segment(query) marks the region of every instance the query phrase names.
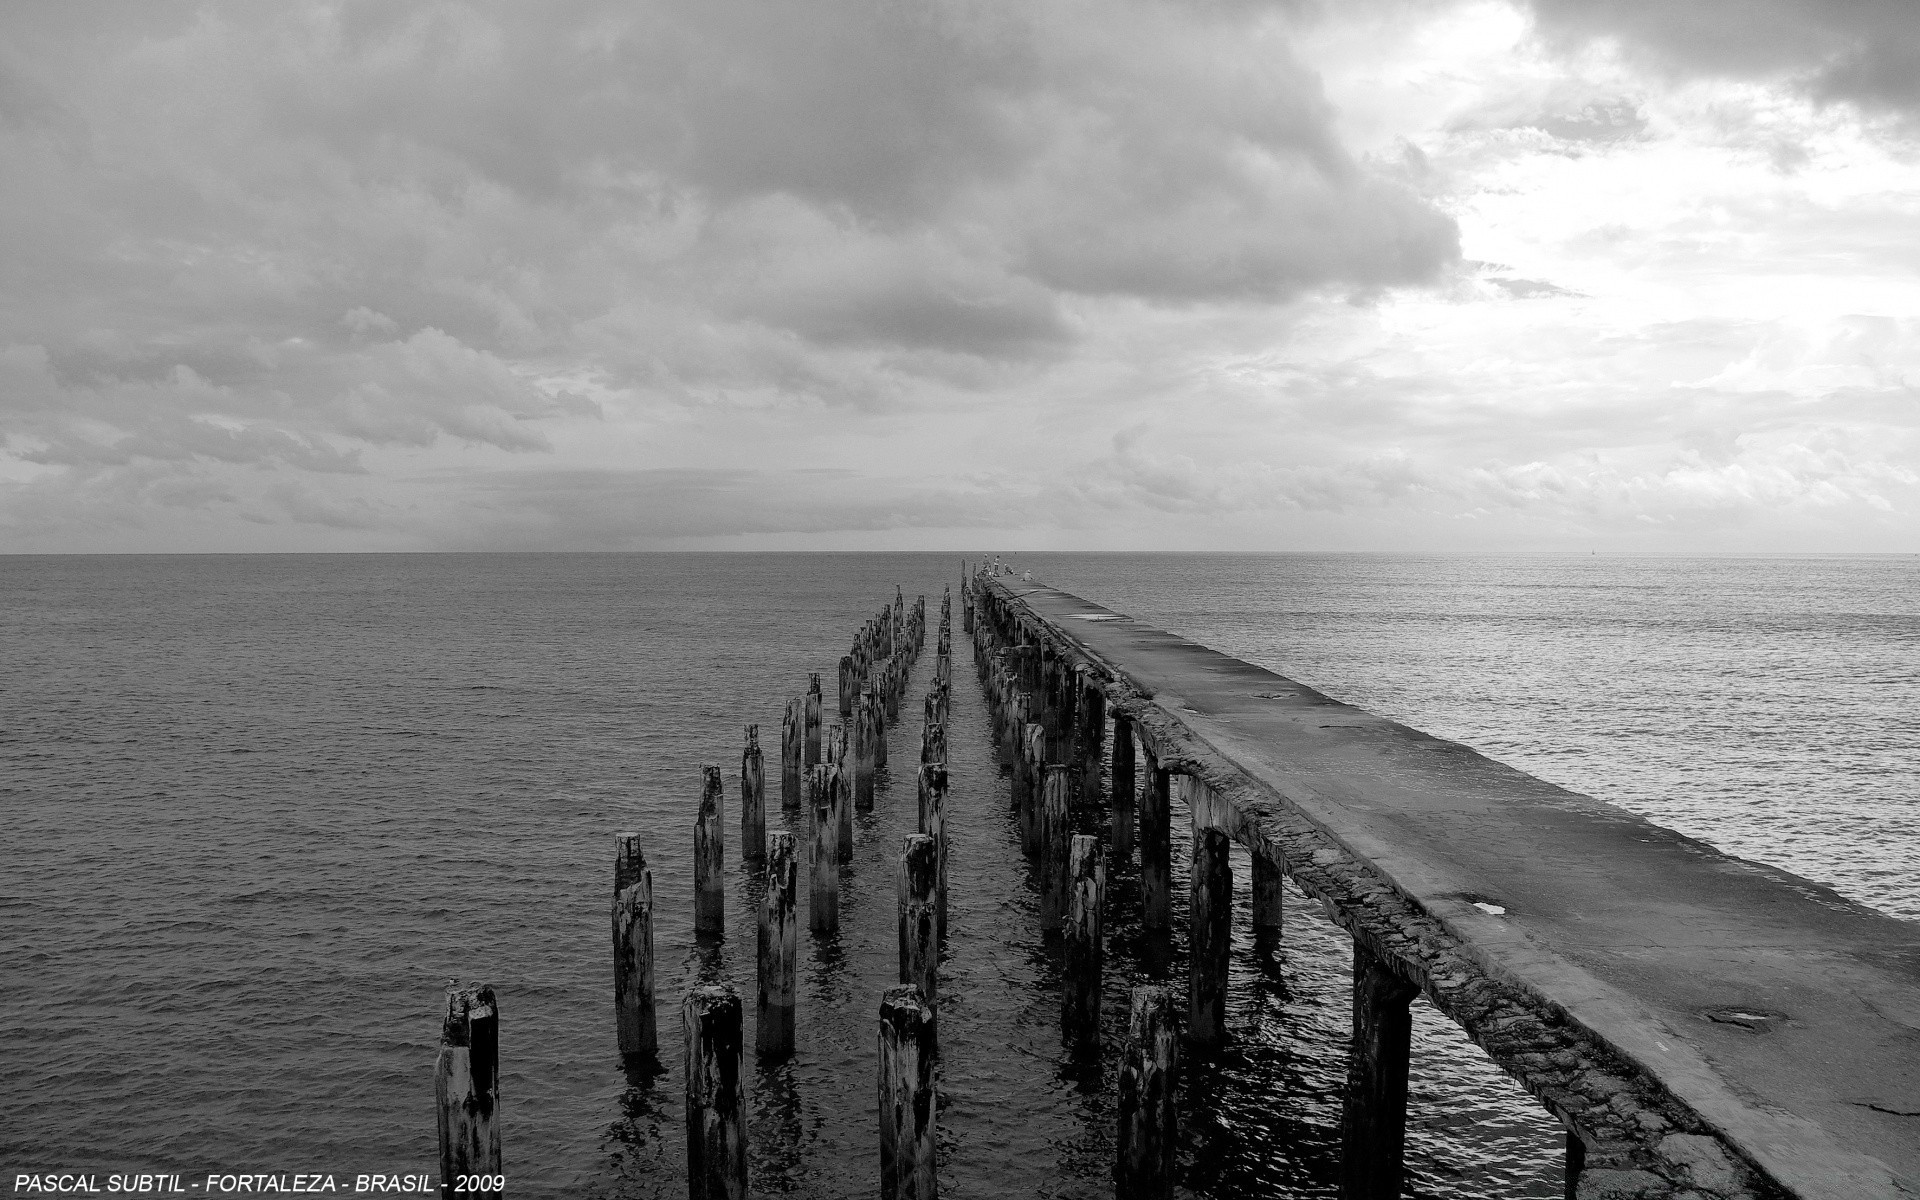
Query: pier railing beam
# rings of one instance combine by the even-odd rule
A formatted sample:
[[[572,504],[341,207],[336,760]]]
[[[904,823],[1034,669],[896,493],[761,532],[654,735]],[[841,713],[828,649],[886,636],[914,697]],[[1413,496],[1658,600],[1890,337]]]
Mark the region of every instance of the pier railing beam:
[[[687,1166],[690,1200],[745,1200],[747,1193],[747,1131],[743,1076],[744,1054],[741,1000],[730,986],[706,986],[690,990],[683,999],[682,1017],[685,1052],[685,1114],[688,1156]]]
[[[1131,994],[1129,1027],[1118,1078],[1119,1125],[1116,1143],[1115,1200],[1170,1200],[1173,1194],[1178,1130],[1176,1103],[1179,1041],[1175,1000],[1167,988],[1137,987]]]
[[[503,1166],[498,1118],[499,1082],[497,1002],[490,985],[450,989],[435,1070],[442,1197],[453,1197],[454,1180],[463,1175],[499,1176]],[[498,1200],[503,1189],[461,1193]]]
[[[1419,990],[1359,941],[1354,944],[1352,1039],[1342,1122],[1342,1200],[1400,1200],[1402,1185],[1411,1024],[1410,1003]]]
[[[1225,1041],[1225,1010],[1231,938],[1232,881],[1228,852],[1230,839],[1224,831],[1210,827],[1195,829],[1191,875],[1190,981],[1188,1036],[1198,1046],[1217,1046]]]
[[[759,1056],[772,1059],[784,1058],[792,1052],[794,1044],[797,952],[797,868],[796,837],[784,829],[771,835],[765,894],[761,908],[758,932],[758,969],[756,1047]]]
[[[1171,924],[1171,851],[1170,772],[1161,768],[1155,755],[1150,750],[1146,756],[1146,785],[1142,792],[1139,819],[1142,907],[1142,925],[1150,929],[1167,929]]]

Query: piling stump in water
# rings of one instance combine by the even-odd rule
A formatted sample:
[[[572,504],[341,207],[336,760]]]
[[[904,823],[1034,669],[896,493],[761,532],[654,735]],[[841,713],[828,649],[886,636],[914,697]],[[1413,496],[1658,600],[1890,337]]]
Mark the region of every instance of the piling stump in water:
[[[747,725],[746,742],[742,757],[741,776],[741,855],[744,862],[759,862],[764,856],[766,838],[764,768],[763,758],[758,739],[758,725]]]
[[[1024,848],[1028,857],[1037,859],[1043,851],[1043,819],[1046,761],[1045,756],[1046,736],[1044,728],[1037,722],[1030,722],[1023,726],[1023,749],[1014,770],[1024,772],[1026,783],[1024,794],[1025,809],[1023,814]]]
[[[1111,776],[1111,838],[1114,859],[1123,863],[1130,860],[1133,851],[1136,790],[1135,742],[1132,723],[1124,717],[1114,719]]]
[[[838,709],[843,720],[850,720],[852,713],[852,705],[856,689],[854,658],[849,654],[840,659],[838,678]]]
[[[946,933],[948,840],[946,826],[946,804],[948,789],[948,772],[944,763],[924,763],[918,770],[919,830],[933,839],[936,850],[936,903],[938,936],[943,939]]]
[[[809,927],[815,934],[835,932],[838,926],[838,890],[837,823],[832,808],[831,783],[823,766],[816,766],[808,774],[806,807],[809,814],[809,870],[810,890]]]
[[[917,985],[928,1008],[937,1012],[938,997],[937,882],[937,850],[935,839],[925,834],[912,834],[905,837],[898,866],[897,887],[898,899],[899,983]]]
[[[704,782],[694,834],[694,926],[697,936],[724,936],[725,861],[722,819],[724,790],[718,766],[707,765],[702,767]]]
[[[822,708],[823,704],[819,673],[809,673],[809,690],[805,695],[803,712],[804,724],[803,765],[810,768],[821,761]]]
[[[782,735],[782,804],[785,811],[800,808],[803,800],[803,748],[804,702],[796,698],[789,701],[783,718]]]
[[[795,835],[787,831],[776,831],[771,837],[767,871],[766,890],[760,913],[758,940],[757,1051],[762,1058],[783,1058],[794,1050],[797,944],[797,871]]]
[[[730,986],[704,986],[689,991],[683,999],[682,1018],[685,1049],[685,1114],[687,1134],[689,1196],[693,1200],[745,1200],[747,1193],[746,1108],[743,1081],[744,1054],[741,1001]]]
[[[1401,1195],[1411,1027],[1410,1003],[1419,989],[1395,972],[1363,943],[1355,941],[1353,969],[1353,1030],[1342,1122],[1342,1196],[1359,1200],[1387,1200]]]
[[[1170,773],[1160,768],[1157,758],[1150,750],[1146,756],[1146,785],[1142,792],[1139,816],[1139,842],[1143,927],[1164,929],[1170,926],[1171,854],[1170,800]]]
[[[1105,866],[1099,842],[1093,835],[1072,835],[1067,864],[1067,912],[1065,926],[1065,974],[1062,1000],[1063,1031],[1071,1044],[1082,1049],[1099,1047],[1102,982],[1104,958],[1103,921]]]
[[[1176,1102],[1179,1041],[1173,996],[1166,988],[1140,987],[1132,991],[1128,1032],[1118,1078],[1119,1124],[1116,1146],[1115,1193],[1117,1200],[1168,1200],[1173,1195],[1178,1129]]]
[[[1283,923],[1283,894],[1281,884],[1285,866],[1277,848],[1256,847],[1251,851],[1252,867],[1252,925],[1255,930],[1281,931]]]
[[[1105,694],[1097,684],[1093,669],[1084,667],[1076,673],[1077,699],[1078,750],[1080,755],[1081,799],[1083,804],[1098,804],[1102,795],[1101,767],[1104,756],[1104,738],[1106,726]]]
[[[855,807],[864,811],[871,810],[874,805],[874,717],[873,694],[870,689],[862,689],[855,703],[852,751]]]
[[[1216,1046],[1225,1040],[1225,1003],[1229,967],[1232,890],[1228,834],[1216,828],[1207,827],[1195,830],[1191,877],[1190,997],[1188,1035],[1196,1045]]]
[[[658,1053],[652,929],[652,882],[636,832],[617,834],[616,871],[611,912],[617,1040],[621,1056],[650,1060]]]
[[[888,744],[885,714],[885,703],[880,690],[876,689],[873,694],[874,702],[872,726],[875,768],[888,766]]]
[[[450,989],[435,1070],[435,1085],[443,1196],[452,1197],[454,1180],[463,1175],[500,1176],[502,1160],[499,1114],[498,1014],[494,992],[489,985]],[[464,1193],[460,1195],[499,1199],[502,1189]]]
[[[1067,863],[1071,830],[1069,800],[1072,783],[1072,769],[1064,764],[1049,763],[1045,766],[1041,816],[1041,852],[1040,856],[1041,890],[1040,922],[1042,930],[1055,931],[1062,928],[1067,908]]]
[[[935,1054],[934,1016],[916,985],[902,984],[887,990],[881,1004],[879,1027],[879,1115],[881,1154],[881,1195],[884,1200],[935,1200],[938,1194],[935,1153],[936,1108],[933,1072]]]
[[[835,846],[837,862],[844,864],[852,862],[854,849],[852,814],[853,806],[851,774],[843,769],[840,763],[827,764],[832,792],[835,827]]]

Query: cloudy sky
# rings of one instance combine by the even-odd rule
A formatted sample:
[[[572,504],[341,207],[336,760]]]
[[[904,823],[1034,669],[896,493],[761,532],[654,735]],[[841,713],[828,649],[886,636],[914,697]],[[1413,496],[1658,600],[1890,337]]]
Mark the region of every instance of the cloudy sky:
[[[1020,0],[768,0],[209,4],[12,0],[0,9],[0,550],[962,547],[1920,551],[1920,7],[1911,0]]]

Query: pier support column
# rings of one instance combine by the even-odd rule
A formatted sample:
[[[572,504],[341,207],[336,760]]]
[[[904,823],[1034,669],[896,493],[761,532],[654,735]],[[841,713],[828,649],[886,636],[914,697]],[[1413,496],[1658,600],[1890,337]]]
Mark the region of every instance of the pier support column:
[[[795,810],[801,806],[803,798],[803,748],[804,702],[796,698],[789,701],[783,716],[781,765],[782,769],[781,793],[783,810]]]
[[[1353,1030],[1342,1124],[1342,1200],[1398,1200],[1401,1195],[1411,1027],[1410,1004],[1418,990],[1360,942],[1355,941],[1353,971]]]
[[[1577,1200],[1580,1177],[1585,1168],[1586,1150],[1584,1142],[1573,1131],[1567,1130],[1565,1137],[1565,1157],[1564,1200]]]
[[[1040,925],[1043,931],[1061,930],[1066,915],[1068,855],[1071,832],[1071,821],[1068,798],[1070,793],[1072,768],[1064,764],[1050,763],[1045,766],[1040,824],[1041,828],[1040,871]]]
[[[1176,1102],[1179,1040],[1173,995],[1165,988],[1139,987],[1132,991],[1128,1032],[1118,1077],[1119,1125],[1116,1145],[1115,1200],[1172,1200],[1178,1135]]]
[[[797,858],[795,834],[787,831],[776,831],[770,838],[765,896],[761,907],[758,932],[757,1052],[762,1058],[782,1059],[793,1051],[795,1020],[797,945]]]
[[[722,816],[724,789],[719,766],[703,766],[704,784],[694,836],[695,920],[695,935],[706,937],[724,937],[725,921],[725,879]]]
[[[766,839],[764,762],[758,739],[758,725],[747,725],[741,770],[741,855],[744,862],[759,862],[764,858]]]
[[[1154,929],[1167,929],[1170,924],[1171,853],[1170,798],[1170,773],[1160,767],[1156,756],[1150,750],[1146,756],[1146,785],[1142,792],[1139,822],[1143,927]]]
[[[615,892],[611,910],[617,1039],[620,1055],[650,1062],[658,1051],[652,933],[652,880],[636,832],[617,835]]]
[[[821,762],[821,744],[823,700],[819,673],[809,673],[809,688],[804,700],[804,727],[803,766],[809,768]]]
[[[1283,895],[1282,884],[1284,865],[1279,851],[1275,848],[1255,846],[1251,851],[1252,869],[1252,926],[1257,931],[1279,932],[1283,925]]]
[[[1029,722],[1022,727],[1024,750],[1014,769],[1025,771],[1025,805],[1022,828],[1024,833],[1023,849],[1029,858],[1038,858],[1043,850],[1043,820],[1046,761],[1046,734],[1043,726],[1037,722]]]
[[[1102,775],[1106,721],[1104,692],[1097,684],[1093,669],[1081,666],[1076,672],[1075,679],[1079,736],[1077,740],[1081,767],[1081,803],[1091,805],[1101,804],[1103,798]]]
[[[945,939],[947,923],[948,840],[946,826],[946,805],[948,790],[948,772],[944,762],[929,762],[919,768],[919,790],[920,798],[919,831],[932,838],[936,849],[936,898],[937,932],[940,939]],[[934,1003],[929,992],[929,1004]]]
[[[498,1124],[498,1018],[495,994],[489,985],[450,989],[435,1071],[441,1171],[441,1196],[453,1198],[453,1183],[459,1175],[498,1176],[502,1170],[501,1140]],[[461,1194],[499,1200],[502,1189]]]
[[[683,999],[682,1017],[685,1052],[685,1117],[687,1134],[689,1195],[692,1200],[745,1200],[747,1193],[747,1160],[746,1109],[743,1082],[742,1002],[730,986],[707,986],[690,990]]]
[[[903,984],[889,989],[882,999],[879,1024],[879,1114],[881,1161],[881,1195],[884,1200],[936,1200],[938,1194],[935,1157],[936,1123],[934,1016],[915,985]]]
[[[1062,995],[1062,1025],[1066,1041],[1079,1050],[1099,1049],[1104,954],[1103,923],[1105,865],[1098,837],[1078,833],[1071,838],[1067,868],[1067,913],[1065,925],[1065,965]]]
[[[878,720],[876,700],[872,689],[863,687],[854,702],[852,751],[855,807],[863,811],[871,811],[874,806],[875,738],[874,727]]]
[[[937,1013],[938,1002],[937,879],[937,845],[931,836],[924,834],[906,835],[898,867],[897,886],[899,909],[898,925],[899,955],[898,982],[917,986],[927,1007]]]
[[[1135,740],[1131,721],[1124,717],[1116,717],[1113,723],[1113,743],[1111,777],[1111,842],[1113,859],[1118,863],[1130,862],[1133,852],[1136,792]]]
[[[851,773],[844,769],[840,761],[825,765],[830,778],[835,822],[835,846],[837,861],[843,864],[849,863],[853,860],[854,842],[852,816],[853,804]]]
[[[815,766],[808,774],[806,807],[809,814],[810,861],[809,866],[810,888],[809,928],[816,934],[834,933],[838,927],[838,896],[837,823],[832,809],[831,784],[824,767]]]
[[[1224,831],[1208,827],[1195,830],[1191,875],[1190,978],[1188,1037],[1198,1046],[1217,1046],[1225,1041],[1225,1009],[1231,939],[1232,882],[1228,851],[1230,840]]]

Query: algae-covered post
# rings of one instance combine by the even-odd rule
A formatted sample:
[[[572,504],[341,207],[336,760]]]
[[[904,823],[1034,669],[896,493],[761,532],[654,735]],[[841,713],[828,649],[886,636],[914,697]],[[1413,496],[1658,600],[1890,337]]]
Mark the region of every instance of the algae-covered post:
[[[840,863],[849,863],[853,860],[854,842],[852,816],[853,805],[851,772],[845,769],[841,763],[837,762],[828,765],[833,802],[836,860]]]
[[[852,748],[855,807],[863,811],[872,810],[874,803],[875,737],[875,710],[873,693],[870,688],[862,688],[855,701]]]
[[[693,1200],[745,1200],[747,1193],[747,1141],[742,1014],[741,1001],[730,985],[697,987],[683,998],[682,1019],[685,1054],[685,1117],[687,1136],[689,1197]]]
[[[1188,1036],[1197,1045],[1210,1046],[1222,1043],[1225,1037],[1225,1001],[1229,969],[1232,890],[1228,835],[1218,828],[1204,827],[1195,830],[1191,873],[1190,982]]]
[[[881,1195],[884,1200],[935,1200],[938,1194],[935,1157],[936,1101],[934,1085],[934,1016],[916,985],[902,984],[889,989],[882,1000],[879,1022],[879,1114],[881,1161]]]
[[[840,658],[838,674],[838,710],[844,721],[852,717],[852,702],[857,688],[854,657],[850,654]]]
[[[1410,1003],[1419,990],[1361,942],[1354,942],[1352,1035],[1348,1077],[1342,1120],[1342,1197],[1357,1200],[1396,1200],[1401,1194],[1411,1026]]]
[[[1111,833],[1112,855],[1116,861],[1124,863],[1130,860],[1133,852],[1136,790],[1135,740],[1132,722],[1124,717],[1117,717],[1113,723],[1111,778]]]
[[[616,834],[616,867],[611,915],[618,1050],[622,1056],[650,1060],[658,1051],[655,1003],[652,926],[652,882],[637,833]]]
[[[464,1175],[491,1180],[501,1179],[502,1159],[499,1112],[498,1012],[493,988],[478,984],[449,990],[435,1070],[435,1086],[443,1196],[452,1196],[455,1181]],[[461,1193],[498,1200],[503,1187]]]
[[[1041,874],[1040,926],[1045,931],[1056,931],[1061,928],[1066,915],[1067,895],[1067,859],[1071,829],[1069,802],[1072,769],[1064,764],[1050,763],[1045,766],[1040,826],[1041,832],[1040,870]]]
[[[1139,987],[1132,991],[1128,1031],[1118,1079],[1119,1123],[1116,1145],[1115,1195],[1120,1200],[1168,1200],[1173,1195],[1177,1142],[1177,1108],[1178,1034],[1172,992],[1160,987]]]
[[[725,875],[722,818],[724,790],[719,766],[703,766],[704,783],[694,835],[695,933],[702,936],[720,936],[724,934]]]
[[[938,934],[943,940],[946,936],[947,920],[948,844],[946,809],[948,790],[948,772],[944,763],[926,763],[919,768],[919,790],[921,798],[920,830],[934,840],[936,851],[936,883]]]
[[[837,822],[832,807],[832,785],[823,766],[817,766],[808,772],[806,808],[809,814],[810,854],[809,867],[810,889],[809,928],[815,933],[831,933],[838,929],[838,893]]]
[[[1021,726],[1023,747],[1012,768],[1024,781],[1022,821],[1024,851],[1029,858],[1038,858],[1043,852],[1043,825],[1046,733],[1043,726],[1037,722],[1028,722]]]
[[[783,719],[782,734],[782,805],[785,810],[797,809],[801,804],[803,797],[803,777],[804,703],[800,698],[789,700]]]
[[[1068,857],[1068,891],[1065,930],[1065,967],[1062,994],[1063,1030],[1068,1040],[1080,1049],[1099,1047],[1102,979],[1104,960],[1103,919],[1105,868],[1099,841],[1093,835],[1077,834],[1072,837]]]
[[[803,766],[810,768],[821,761],[821,744],[823,699],[821,689],[820,676],[818,672],[809,674],[809,685],[804,702],[804,733]]]
[[[1142,791],[1139,815],[1139,844],[1143,927],[1163,930],[1169,927],[1171,916],[1171,867],[1170,772],[1161,768],[1154,752],[1150,748],[1146,755],[1146,785]]]
[[[1100,689],[1091,668],[1083,666],[1076,673],[1076,691],[1078,726],[1077,748],[1079,755],[1082,804],[1097,804],[1102,796],[1102,763],[1104,755],[1104,737],[1106,725],[1104,692]]]
[[[898,982],[916,984],[929,1008],[937,1012],[938,996],[937,978],[938,960],[937,922],[937,848],[934,838],[925,834],[912,834],[905,837],[898,867],[897,888],[899,909],[898,920],[899,961]]]
[[[766,838],[765,809],[764,762],[758,739],[758,724],[745,726],[745,747],[742,755],[741,778],[741,854],[743,861],[758,862],[763,858]]]
[[[765,894],[760,913],[758,936],[757,1053],[764,1058],[780,1058],[792,1053],[795,1022],[797,941],[797,882],[796,839],[792,832],[781,830],[771,834]]]

